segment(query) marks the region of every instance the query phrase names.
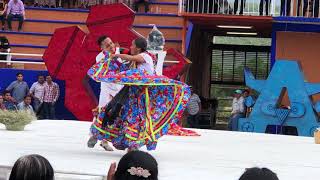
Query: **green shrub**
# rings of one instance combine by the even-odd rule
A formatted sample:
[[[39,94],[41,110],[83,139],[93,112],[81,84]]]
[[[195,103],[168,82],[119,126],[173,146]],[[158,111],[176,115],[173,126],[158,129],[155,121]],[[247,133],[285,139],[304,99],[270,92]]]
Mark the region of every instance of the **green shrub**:
[[[26,111],[4,111],[0,110],[0,123],[5,125],[7,130],[18,131],[24,130],[24,127],[28,124],[32,122],[34,120],[36,120],[36,117],[28,112]]]

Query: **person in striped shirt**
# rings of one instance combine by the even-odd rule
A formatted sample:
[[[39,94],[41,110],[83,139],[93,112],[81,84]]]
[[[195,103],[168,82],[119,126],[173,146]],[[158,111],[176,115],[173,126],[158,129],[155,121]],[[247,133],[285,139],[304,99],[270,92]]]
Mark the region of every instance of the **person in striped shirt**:
[[[44,90],[43,105],[44,117],[47,119],[55,119],[55,105],[59,97],[60,93],[59,86],[57,83],[53,82],[51,76],[49,75],[47,76],[46,77],[46,82],[44,86]]]
[[[198,95],[194,93],[192,87],[190,87],[192,94],[186,108],[189,115],[187,119],[188,123],[191,129],[192,128],[199,128],[199,114],[201,110],[201,101]]]

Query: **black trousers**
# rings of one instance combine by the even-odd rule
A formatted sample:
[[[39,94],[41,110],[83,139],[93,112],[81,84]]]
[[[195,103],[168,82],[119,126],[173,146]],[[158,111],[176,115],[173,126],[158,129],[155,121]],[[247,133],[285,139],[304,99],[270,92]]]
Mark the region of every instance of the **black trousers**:
[[[56,119],[55,116],[55,104],[53,103],[47,102],[43,102],[43,111],[44,115],[43,113],[45,119]]]
[[[128,98],[129,90],[130,87],[128,86],[124,86],[108,104],[105,109],[105,113],[103,121],[102,126],[105,127],[109,124],[113,124],[115,120],[119,115],[121,109],[126,102]]]
[[[308,0],[302,0],[298,0],[298,10],[297,15],[299,16],[301,16],[299,15],[304,16],[307,10],[308,4]],[[303,1],[303,10],[302,8],[303,13],[301,14],[300,15],[302,1]]]
[[[187,121],[189,125],[190,128],[200,128],[199,123],[199,119],[200,117],[199,113],[195,115],[190,115],[187,117]]]
[[[308,0],[298,0],[298,8],[297,15],[300,16],[306,16],[306,15],[308,8]],[[313,16],[315,17],[319,17],[319,0],[314,0],[311,2],[309,2],[313,4],[309,4],[310,8],[312,7],[314,8],[310,11],[313,12]],[[302,12],[303,12],[302,14],[300,13],[301,9],[302,6]],[[302,4],[303,1],[303,6]]]
[[[313,0],[315,1],[314,4],[314,17],[319,17],[319,0]]]
[[[291,0],[281,0],[281,6],[280,15],[283,16],[290,16],[291,4]]]
[[[269,10],[270,0],[260,0],[259,11],[260,16],[264,15],[263,14],[264,4],[265,6],[265,15],[269,16],[267,15],[269,15]]]
[[[5,25],[5,15],[0,15],[0,19],[2,24],[3,29]]]
[[[12,21],[14,18],[18,19],[19,23],[18,31],[19,30],[23,29],[22,28],[23,22],[24,22],[23,15],[18,14],[14,15],[13,14],[9,14],[8,17],[7,22],[8,20],[8,26],[9,30],[12,30]]]
[[[242,15],[243,13],[244,7],[245,9],[246,0],[240,0],[240,10],[239,14]],[[234,3],[234,14],[237,14],[239,4],[239,0],[235,0]]]

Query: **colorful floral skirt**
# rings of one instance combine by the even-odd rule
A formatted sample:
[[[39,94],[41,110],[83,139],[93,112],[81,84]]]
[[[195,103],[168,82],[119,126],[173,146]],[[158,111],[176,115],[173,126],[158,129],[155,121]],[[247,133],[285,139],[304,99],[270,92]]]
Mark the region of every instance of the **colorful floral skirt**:
[[[167,134],[182,135],[199,135],[195,133],[196,132],[185,130],[176,124],[183,114],[187,103],[190,97],[190,88],[184,83],[170,79],[164,76],[149,75],[144,71],[137,69],[128,70],[114,73],[109,73],[110,69],[114,69],[113,61],[109,61],[101,62],[96,64],[88,71],[88,75],[96,81],[122,84],[129,87],[128,97],[123,106],[118,117],[113,124],[110,124],[105,127],[102,127],[102,121],[105,114],[104,110],[101,111],[96,118],[91,128],[91,133],[100,140],[106,140],[112,142],[115,148],[122,150],[126,148],[139,148],[145,145],[148,150],[154,150],[160,137]]]

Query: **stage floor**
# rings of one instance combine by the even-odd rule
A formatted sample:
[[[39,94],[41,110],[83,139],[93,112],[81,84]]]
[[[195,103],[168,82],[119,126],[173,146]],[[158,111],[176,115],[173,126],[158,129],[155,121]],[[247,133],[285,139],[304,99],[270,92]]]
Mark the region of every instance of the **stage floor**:
[[[196,179],[203,180],[215,179],[224,180],[237,180],[243,172],[245,168],[254,166],[267,167],[275,171],[281,180],[311,180],[318,177],[320,170],[320,145],[314,144],[313,138],[235,132],[204,130],[198,130],[202,137],[182,137],[166,136],[160,139],[157,150],[150,153],[155,156],[159,164],[159,175],[161,180],[192,180]],[[118,161],[125,153],[124,151],[106,152],[98,145],[93,149],[86,148],[90,123],[73,121],[64,121],[37,121],[26,127],[26,131],[18,132],[7,131],[0,124],[0,166],[12,166],[16,159],[23,155],[36,153],[45,156],[51,163],[56,171],[61,172],[97,175],[105,176],[111,162]]]

